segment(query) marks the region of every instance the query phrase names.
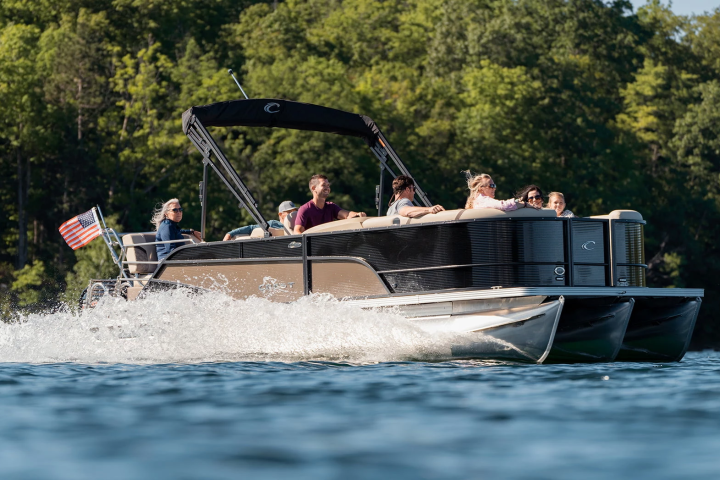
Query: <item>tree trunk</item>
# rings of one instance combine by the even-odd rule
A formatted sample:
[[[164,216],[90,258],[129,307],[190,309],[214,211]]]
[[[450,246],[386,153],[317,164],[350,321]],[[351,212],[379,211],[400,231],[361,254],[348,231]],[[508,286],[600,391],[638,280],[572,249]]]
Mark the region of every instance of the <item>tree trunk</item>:
[[[17,270],[21,269],[27,264],[27,211],[26,213],[29,183],[29,168],[24,168],[22,155],[20,149],[17,149],[18,183],[18,249]]]

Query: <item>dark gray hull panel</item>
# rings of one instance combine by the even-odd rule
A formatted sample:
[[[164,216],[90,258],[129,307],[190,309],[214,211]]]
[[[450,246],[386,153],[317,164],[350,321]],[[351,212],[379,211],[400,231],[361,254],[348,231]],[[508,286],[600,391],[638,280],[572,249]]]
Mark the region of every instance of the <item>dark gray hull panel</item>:
[[[680,361],[688,349],[702,300],[698,298],[637,298],[619,354],[617,361],[638,361],[667,362]]]
[[[623,299],[610,297],[595,299],[567,299],[550,354],[547,363],[604,362],[611,362],[616,358],[620,350],[633,309],[634,299]]]

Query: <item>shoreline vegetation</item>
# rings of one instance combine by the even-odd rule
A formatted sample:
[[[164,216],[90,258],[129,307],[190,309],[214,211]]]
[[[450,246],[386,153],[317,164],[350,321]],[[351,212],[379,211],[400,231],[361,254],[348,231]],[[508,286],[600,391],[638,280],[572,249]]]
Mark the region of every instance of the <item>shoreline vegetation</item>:
[[[720,9],[695,17],[677,16],[656,0],[634,11],[629,1],[569,0],[272,0],[172,0],[151,3],[128,0],[15,0],[0,2],[0,147],[0,190],[3,212],[0,218],[0,314],[8,322],[20,311],[45,311],[62,299],[73,303],[89,278],[116,276],[116,269],[100,239],[74,253],[64,243],[57,230],[61,223],[99,203],[109,223],[120,231],[150,231],[149,215],[157,202],[178,196],[185,209],[184,225],[199,224],[198,182],[202,163],[181,130],[181,113],[191,106],[242,98],[226,69],[233,68],[251,98],[288,98],[365,114],[377,120],[432,201],[454,209],[462,206],[466,196],[462,170],[490,173],[501,187],[501,199],[528,183],[565,193],[569,209],[582,217],[622,209],[638,210],[646,220],[645,240],[649,286],[705,288],[706,293],[691,348],[720,348],[720,243],[720,51]],[[313,173],[324,173],[333,181],[333,201],[355,211],[373,211],[377,166],[360,140],[289,130],[226,128],[215,136],[256,197],[264,214],[271,219],[278,203],[289,198],[299,205],[308,200],[307,180]],[[219,239],[230,229],[250,222],[227,192],[211,182],[207,238]]]

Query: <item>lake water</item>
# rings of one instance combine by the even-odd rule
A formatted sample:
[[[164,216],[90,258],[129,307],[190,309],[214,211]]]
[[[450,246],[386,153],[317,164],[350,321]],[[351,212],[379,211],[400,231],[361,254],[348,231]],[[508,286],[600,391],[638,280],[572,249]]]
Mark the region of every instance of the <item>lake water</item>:
[[[107,302],[79,316],[63,313],[28,316],[21,324],[0,325],[0,478],[26,479],[208,479],[243,478],[344,479],[367,478],[447,479],[487,478],[538,479],[676,478],[716,479],[720,477],[720,353],[692,352],[679,364],[532,365],[476,361],[442,361],[453,339],[430,336],[393,313],[361,311],[326,298],[307,299],[292,305],[277,305],[261,299],[235,301],[218,294],[190,298],[177,294],[163,294],[143,302]]]

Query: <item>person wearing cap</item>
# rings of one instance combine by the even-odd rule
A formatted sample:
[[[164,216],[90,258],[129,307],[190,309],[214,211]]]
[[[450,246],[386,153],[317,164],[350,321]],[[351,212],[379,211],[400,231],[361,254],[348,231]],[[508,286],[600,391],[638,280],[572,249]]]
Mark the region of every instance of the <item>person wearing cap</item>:
[[[292,201],[283,201],[278,208],[278,213],[279,221],[272,219],[268,221],[269,228],[284,229],[284,225],[283,222],[288,215],[298,209]],[[260,225],[248,225],[236,229],[229,232],[224,236],[223,240],[226,241],[230,240],[234,237],[240,235],[249,235],[256,228],[260,228]],[[291,227],[293,226],[291,221]]]

